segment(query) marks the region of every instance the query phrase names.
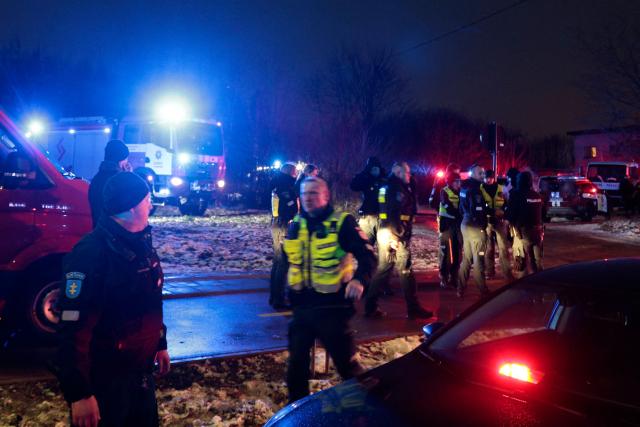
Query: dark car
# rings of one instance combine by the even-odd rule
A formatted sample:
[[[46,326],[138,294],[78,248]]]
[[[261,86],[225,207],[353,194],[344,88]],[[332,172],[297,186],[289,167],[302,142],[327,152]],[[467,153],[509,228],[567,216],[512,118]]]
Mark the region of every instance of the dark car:
[[[542,176],[539,181],[539,189],[545,203],[543,213],[547,221],[554,217],[562,217],[570,219],[577,217],[589,222],[598,212],[600,192],[594,184],[584,177],[568,176]]]
[[[448,325],[432,324],[425,327],[426,342],[405,356],[360,375],[356,378],[293,403],[276,414],[266,426],[445,426],[511,425],[515,426],[640,425],[640,344],[640,257],[573,264],[543,271],[508,285],[471,307]]]

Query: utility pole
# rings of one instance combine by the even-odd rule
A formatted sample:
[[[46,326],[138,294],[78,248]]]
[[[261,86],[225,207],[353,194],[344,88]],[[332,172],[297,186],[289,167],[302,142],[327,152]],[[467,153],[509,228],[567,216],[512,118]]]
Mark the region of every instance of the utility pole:
[[[489,151],[492,156],[492,168],[497,176],[498,154],[498,126],[495,121],[489,123],[486,128],[484,133],[480,135],[480,139],[484,147]]]

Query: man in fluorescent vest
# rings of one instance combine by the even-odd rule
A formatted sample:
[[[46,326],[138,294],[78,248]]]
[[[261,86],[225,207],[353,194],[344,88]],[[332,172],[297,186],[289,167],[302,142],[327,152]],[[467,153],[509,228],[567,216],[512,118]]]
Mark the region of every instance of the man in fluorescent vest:
[[[353,301],[361,298],[376,267],[376,258],[372,247],[363,232],[358,228],[355,218],[351,214],[335,212],[331,205],[327,183],[319,177],[308,177],[301,184],[301,213],[294,218],[289,227],[284,246],[289,265],[287,280],[290,300],[293,308],[293,317],[289,325],[289,360],[287,374],[287,382],[290,403],[309,394],[310,350],[316,338],[322,342],[343,379],[348,379],[360,372],[361,368],[355,357],[355,348],[349,321],[355,312]],[[353,272],[353,256],[357,261],[357,270]]]
[[[458,173],[452,172],[446,176],[446,185],[441,191],[440,197],[438,218],[439,240],[439,264],[440,286],[444,288],[453,288],[457,286],[458,274],[460,263],[460,257],[462,246],[462,237],[460,229],[461,219],[459,209],[459,193],[461,185],[461,178]]]
[[[499,260],[503,276],[507,282],[513,281],[513,276],[509,259],[508,249],[510,244],[509,240],[509,224],[504,220],[505,198],[505,193],[504,186],[496,182],[494,170],[486,170],[484,182],[480,188],[483,197],[488,207],[488,224],[486,230],[486,236],[487,242],[485,256],[485,273],[488,278],[493,278],[495,275],[495,249],[497,243]]]

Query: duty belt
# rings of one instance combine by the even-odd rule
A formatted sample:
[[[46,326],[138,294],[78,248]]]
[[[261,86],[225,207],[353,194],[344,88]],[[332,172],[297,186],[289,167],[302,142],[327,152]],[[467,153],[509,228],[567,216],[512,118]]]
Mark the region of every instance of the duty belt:
[[[403,221],[409,221],[411,220],[411,216],[409,215],[400,215],[400,220]]]

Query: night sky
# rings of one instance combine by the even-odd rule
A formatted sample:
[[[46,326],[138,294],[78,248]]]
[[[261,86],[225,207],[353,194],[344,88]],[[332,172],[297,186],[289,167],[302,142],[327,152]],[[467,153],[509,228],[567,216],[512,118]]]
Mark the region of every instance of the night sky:
[[[121,1],[59,0],[1,0],[0,45],[17,39],[27,48],[40,47],[44,52],[73,60],[89,60],[111,68],[129,79],[119,95],[125,102],[146,102],[152,91],[162,87],[179,88],[198,101],[203,111],[215,114],[218,92],[232,81],[234,75],[252,76],[251,81],[241,84],[249,91],[252,85],[270,85],[273,79],[292,80],[313,72],[341,45],[383,47],[406,52],[398,55],[398,62],[411,82],[411,93],[419,105],[426,107],[450,107],[480,119],[494,119],[533,136],[598,126],[598,119],[584,93],[576,86],[585,67],[592,67],[577,52],[574,33],[578,29],[588,32],[603,22],[621,14],[638,13],[638,1],[575,0],[530,0],[497,16],[421,48],[409,49],[419,43],[466,24],[517,1],[513,0],[363,1],[287,1],[139,0]],[[203,61],[204,56],[216,61]]]

